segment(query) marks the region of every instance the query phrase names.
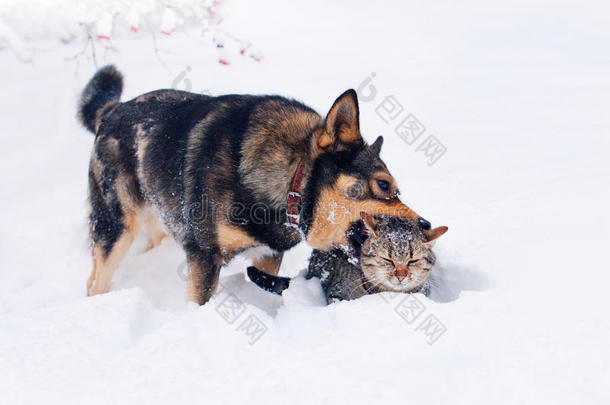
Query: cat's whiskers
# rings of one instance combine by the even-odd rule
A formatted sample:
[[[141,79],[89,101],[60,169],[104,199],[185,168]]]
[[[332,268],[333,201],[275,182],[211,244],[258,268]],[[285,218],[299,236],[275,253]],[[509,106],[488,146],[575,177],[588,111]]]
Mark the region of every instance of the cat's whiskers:
[[[349,295],[350,295],[356,290],[360,288],[362,288],[366,290],[365,285],[366,281],[362,279],[360,279],[349,283],[351,284],[348,285],[349,291]]]
[[[434,278],[428,277],[427,281],[431,287],[440,288],[440,284],[439,281],[435,280]]]
[[[356,285],[352,287],[349,291],[350,294],[354,292],[356,289],[361,288],[368,292],[370,290],[368,289],[373,289],[380,285],[383,281],[380,281],[374,284],[369,288],[366,288],[366,284],[371,282],[362,278],[360,278],[360,279],[352,283],[352,284],[356,284]]]

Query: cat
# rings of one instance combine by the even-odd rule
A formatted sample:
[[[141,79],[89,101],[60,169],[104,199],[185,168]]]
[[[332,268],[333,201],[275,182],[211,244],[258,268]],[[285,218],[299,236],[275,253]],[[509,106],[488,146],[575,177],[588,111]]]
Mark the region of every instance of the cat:
[[[415,293],[420,292],[427,295],[429,291],[428,277],[436,259],[432,249],[435,240],[449,229],[443,226],[428,230],[423,230],[412,220],[388,216],[371,216],[363,212],[360,221],[355,222],[348,232],[349,248],[336,248],[328,252],[313,250],[306,275],[307,280],[313,277],[319,277],[328,303],[344,300],[352,300],[370,294],[385,292]],[[290,278],[269,275],[253,267],[248,267],[248,276],[256,284],[263,289],[279,294],[289,286]]]

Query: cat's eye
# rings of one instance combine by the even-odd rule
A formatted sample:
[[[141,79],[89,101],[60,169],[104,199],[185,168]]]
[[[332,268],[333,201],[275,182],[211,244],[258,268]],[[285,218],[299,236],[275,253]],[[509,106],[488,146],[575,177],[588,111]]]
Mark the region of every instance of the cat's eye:
[[[385,261],[385,262],[389,264],[393,267],[395,267],[395,263],[390,259],[382,257],[380,258]]]

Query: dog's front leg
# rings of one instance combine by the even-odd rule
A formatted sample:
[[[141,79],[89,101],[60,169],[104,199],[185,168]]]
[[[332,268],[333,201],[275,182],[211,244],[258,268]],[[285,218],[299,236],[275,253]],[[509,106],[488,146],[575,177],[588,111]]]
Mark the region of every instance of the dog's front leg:
[[[222,260],[219,255],[214,251],[217,249],[205,249],[187,250],[187,262],[189,271],[188,292],[188,299],[200,305],[205,304],[215,293],[218,285],[219,275],[222,264]]]
[[[273,254],[258,258],[253,261],[253,266],[266,273],[272,275],[277,275],[282,261],[283,256],[283,252],[278,252]]]

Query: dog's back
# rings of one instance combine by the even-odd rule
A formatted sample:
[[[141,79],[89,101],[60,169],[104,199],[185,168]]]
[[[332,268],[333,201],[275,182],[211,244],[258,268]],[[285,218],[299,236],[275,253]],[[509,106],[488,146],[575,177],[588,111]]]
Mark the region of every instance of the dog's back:
[[[230,95],[214,97],[173,90],[156,90],[120,104],[123,77],[112,67],[105,67],[95,75],[83,93],[79,113],[82,124],[96,135],[90,162],[89,179],[91,233],[94,244],[94,255],[98,262],[119,262],[142,224],[158,236],[164,232],[154,217],[159,216],[162,222],[176,240],[184,246],[198,246],[216,243],[219,238],[224,241],[220,255],[227,260],[240,251],[260,242],[282,252],[302,239],[298,229],[285,227],[286,219],[283,211],[290,178],[286,178],[299,154],[308,149],[308,136],[322,121],[317,113],[298,102],[277,96]],[[260,205],[272,220],[252,221],[250,217],[255,203]],[[89,285],[90,294],[108,289],[107,282],[102,282],[95,288],[95,273]]]

